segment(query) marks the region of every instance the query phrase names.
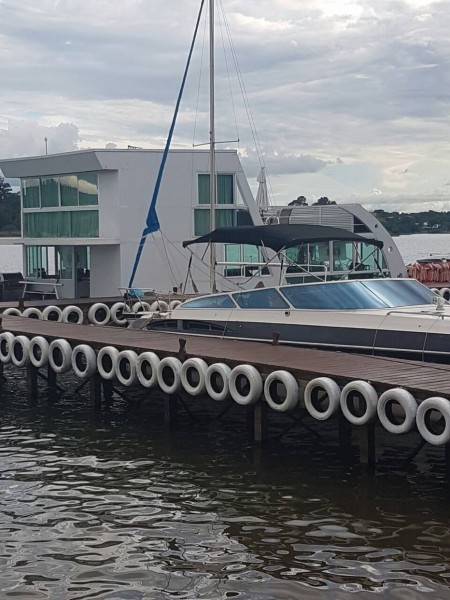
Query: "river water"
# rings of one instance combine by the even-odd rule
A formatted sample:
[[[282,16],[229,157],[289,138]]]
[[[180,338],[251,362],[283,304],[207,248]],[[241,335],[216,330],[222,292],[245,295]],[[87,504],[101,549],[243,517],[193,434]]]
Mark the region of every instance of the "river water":
[[[410,461],[418,442],[416,435],[378,437],[379,463],[375,474],[369,474],[358,462],[356,437],[351,456],[340,456],[336,423],[321,424],[308,420],[277,437],[291,421],[282,416],[272,426],[270,443],[261,448],[248,444],[242,407],[234,406],[220,419],[221,405],[205,400],[190,399],[174,430],[166,428],[161,397],[126,391],[126,398],[116,395],[111,409],[103,414],[101,422],[90,410],[87,389],[76,390],[80,382],[68,374],[58,380],[65,392],[57,402],[51,402],[41,381],[38,403],[28,403],[23,372],[7,366],[1,399],[0,444],[0,599],[205,599],[276,600],[365,598],[381,593],[385,599],[450,599],[450,485],[445,473],[444,448],[425,447]],[[415,251],[446,254],[445,241],[442,250],[420,243]],[[413,237],[396,238],[403,253],[409,252]],[[21,267],[11,263],[11,271]]]

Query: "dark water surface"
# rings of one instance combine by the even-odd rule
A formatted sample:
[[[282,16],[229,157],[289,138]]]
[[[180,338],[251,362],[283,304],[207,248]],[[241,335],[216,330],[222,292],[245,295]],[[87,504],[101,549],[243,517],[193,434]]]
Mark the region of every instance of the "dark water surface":
[[[262,449],[248,444],[242,407],[233,407],[222,420],[214,419],[223,407],[206,400],[189,401],[193,417],[184,412],[176,429],[169,431],[165,425],[161,399],[155,396],[143,402],[130,394],[128,401],[117,397],[112,410],[98,422],[89,408],[87,392],[74,393],[79,381],[68,376],[60,380],[68,391],[56,404],[48,403],[43,383],[38,404],[32,407],[26,400],[24,372],[8,367],[1,400],[0,443],[0,598],[134,599],[149,598],[253,599],[342,598],[355,593],[360,599],[382,593],[384,598],[450,598],[450,487],[445,477],[443,448],[424,449],[412,463],[406,463],[418,438],[385,439],[379,468],[374,476],[366,473],[355,458],[345,462],[339,453],[335,422],[326,426],[308,421],[313,430],[297,426],[286,436]]]

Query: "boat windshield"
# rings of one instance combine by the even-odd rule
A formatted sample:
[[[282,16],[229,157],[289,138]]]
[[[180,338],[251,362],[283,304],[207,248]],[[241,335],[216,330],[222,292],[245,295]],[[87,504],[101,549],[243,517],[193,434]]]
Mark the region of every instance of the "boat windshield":
[[[280,288],[281,292],[295,308],[310,309],[343,310],[390,308],[429,304],[433,302],[434,293],[429,290],[414,280],[394,280],[385,279],[378,280],[352,281],[305,285],[293,285]]]
[[[216,295],[206,296],[183,302],[182,308],[229,308],[235,308],[236,306],[234,302],[230,296],[226,294],[222,294],[220,295]]]

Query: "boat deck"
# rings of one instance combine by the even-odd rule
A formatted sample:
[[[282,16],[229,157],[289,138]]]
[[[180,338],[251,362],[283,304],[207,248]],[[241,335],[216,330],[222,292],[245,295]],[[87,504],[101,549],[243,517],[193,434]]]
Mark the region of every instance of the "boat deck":
[[[232,367],[244,363],[253,364],[262,374],[281,369],[289,370],[298,380],[308,381],[318,376],[327,376],[336,380],[338,384],[344,385],[350,381],[361,379],[368,381],[380,392],[393,387],[401,387],[408,390],[418,399],[439,395],[450,400],[450,365],[423,363],[416,361],[301,348],[276,344],[212,338],[207,336],[185,336],[175,333],[124,329],[113,326],[74,325],[12,316],[2,318],[2,330],[29,336],[42,335],[48,339],[65,338],[73,345],[87,343],[97,350],[106,345],[112,345],[120,349],[132,349],[138,352],[155,351],[160,357],[177,355],[185,339],[184,357],[202,357],[207,363],[224,362]]]

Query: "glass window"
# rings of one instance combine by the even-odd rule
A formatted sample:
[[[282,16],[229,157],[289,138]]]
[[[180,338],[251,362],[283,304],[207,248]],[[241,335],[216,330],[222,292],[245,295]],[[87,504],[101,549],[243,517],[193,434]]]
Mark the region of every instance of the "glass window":
[[[207,296],[200,298],[192,300],[187,301],[182,304],[183,308],[229,308],[235,308],[235,305],[232,299],[229,295],[224,294],[222,295],[217,295]]]
[[[217,197],[216,204],[234,204],[234,178],[232,174],[216,174],[216,183],[217,187],[216,191]],[[210,204],[210,174],[198,174],[198,204]]]
[[[353,242],[333,241],[333,271],[347,271],[353,268]]]
[[[210,204],[210,176],[206,174],[198,174],[198,200],[199,204]]]
[[[252,219],[248,210],[239,209],[238,211],[237,209],[237,226],[249,226],[253,225],[253,223]]]
[[[99,233],[99,215],[97,210],[85,210],[83,211],[71,211],[71,237],[98,237]]]
[[[284,309],[289,308],[289,306],[276,290],[272,288],[263,289],[241,292],[233,294],[233,298],[241,308],[248,309]]]
[[[39,179],[26,179],[22,181],[22,186],[23,208],[40,208],[40,194]]]
[[[40,182],[41,196],[41,207],[57,207],[59,204],[58,179],[53,177],[48,177],[46,178],[41,178]]]
[[[210,225],[210,209],[194,209],[194,236],[200,236],[206,234],[211,230]],[[231,227],[236,226],[236,211],[232,209],[216,209],[215,213],[216,221],[216,228],[223,227]]]
[[[98,205],[98,182],[96,174],[79,174],[78,177],[79,205],[84,206]]]
[[[373,293],[390,307],[395,307],[432,304],[435,296],[434,292],[424,286],[417,281],[413,280],[394,280],[385,279],[381,280],[372,280],[364,281],[364,286]]]
[[[361,282],[344,282],[323,284],[283,286],[280,291],[295,308],[308,309],[324,309],[329,310],[383,308],[387,308],[389,305],[379,297],[375,295]]]
[[[73,262],[72,258],[73,254],[73,248],[69,246],[60,246],[56,248],[56,260],[58,277],[61,279],[73,279],[73,270],[72,268]]]
[[[65,237],[98,237],[99,233],[99,218],[97,210],[87,210],[83,211],[63,211],[23,213],[24,233],[24,237],[33,238],[54,237],[58,238]]]
[[[60,180],[61,206],[78,206],[78,177],[75,175],[67,175],[60,177]]]

